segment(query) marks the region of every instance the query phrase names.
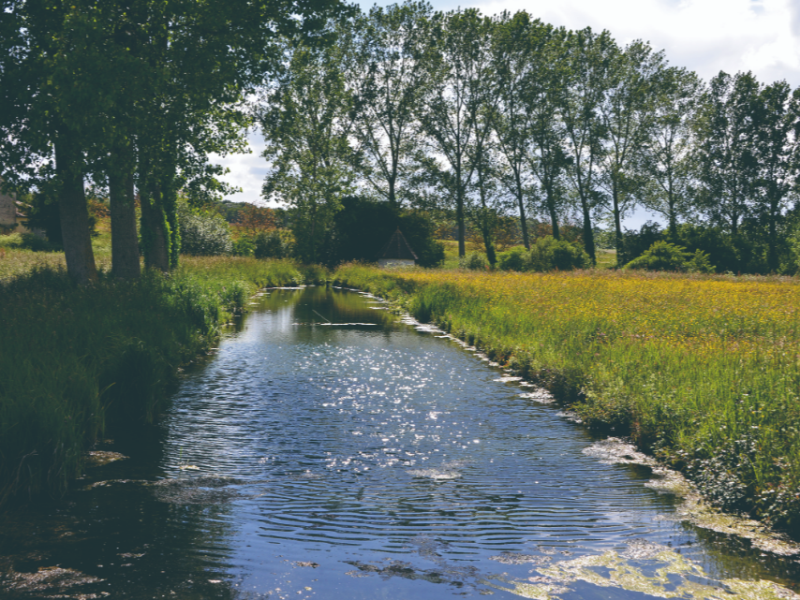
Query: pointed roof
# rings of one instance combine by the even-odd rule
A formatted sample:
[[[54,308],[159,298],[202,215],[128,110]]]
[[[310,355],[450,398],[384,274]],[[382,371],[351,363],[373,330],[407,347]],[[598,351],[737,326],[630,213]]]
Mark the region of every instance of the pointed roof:
[[[379,258],[384,259],[395,259],[418,260],[417,256],[411,248],[406,239],[398,227],[382,251]]]

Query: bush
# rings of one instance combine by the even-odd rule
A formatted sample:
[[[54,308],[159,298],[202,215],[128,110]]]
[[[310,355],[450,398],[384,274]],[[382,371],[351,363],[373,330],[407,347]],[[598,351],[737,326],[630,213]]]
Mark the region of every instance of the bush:
[[[585,268],[591,263],[589,257],[581,247],[576,244],[561,240],[556,240],[551,236],[545,236],[536,240],[528,252],[522,247],[516,247],[499,255],[499,265],[501,270],[548,272],[557,269],[562,271]]]
[[[347,197],[342,200],[343,209],[335,215],[335,226],[328,263],[335,264],[350,261],[360,261],[373,262],[378,260],[381,252],[398,226],[417,257],[417,264],[424,267],[432,267],[441,264],[445,258],[444,245],[435,240],[435,224],[425,212],[399,209],[391,206],[386,202],[377,202],[357,197]]]
[[[644,254],[625,265],[625,269],[638,269],[654,271],[677,271],[682,272],[687,270],[687,263],[691,255],[685,251],[683,247],[663,241],[658,241],[653,244]]]
[[[233,247],[232,252],[234,256],[246,256],[244,257],[254,256],[256,246],[253,238],[249,236],[242,236],[233,242]]]
[[[576,244],[561,240],[556,240],[550,235],[536,240],[530,251],[530,270],[542,272],[556,270],[563,271],[586,268],[590,263],[590,258],[582,248]]]
[[[181,236],[181,251],[186,254],[201,256],[226,255],[231,253],[233,249],[233,244],[229,227],[225,220],[218,214],[194,210],[187,204],[183,203],[178,206],[178,217]]]
[[[500,270],[507,271],[523,271],[528,270],[530,261],[529,253],[523,246],[516,246],[498,255],[498,265]]]
[[[484,256],[476,251],[458,261],[460,268],[472,270],[487,270],[488,264]]]
[[[709,255],[701,250],[697,249],[691,259],[687,261],[686,265],[689,272],[700,273],[706,274],[715,272],[715,266],[711,264]]]
[[[278,231],[272,231],[270,232],[261,232],[255,237],[254,254],[255,258],[285,258],[289,255],[290,250]]]

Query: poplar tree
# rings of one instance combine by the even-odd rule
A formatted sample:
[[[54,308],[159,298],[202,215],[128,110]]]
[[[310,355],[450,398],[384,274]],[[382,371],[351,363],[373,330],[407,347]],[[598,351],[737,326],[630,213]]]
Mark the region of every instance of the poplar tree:
[[[340,31],[333,46],[318,48],[301,45],[290,48],[291,57],[287,68],[262,95],[257,111],[257,117],[267,145],[263,155],[271,165],[262,190],[264,198],[281,200],[292,206],[292,225],[300,258],[307,262],[317,262],[334,214],[341,209],[341,199],[354,191],[358,168],[358,157],[351,143],[356,116],[352,91],[348,86],[347,75],[352,54],[351,40],[345,31]]]
[[[773,274],[779,269],[778,244],[778,227],[788,202],[790,192],[796,186],[800,172],[798,161],[800,149],[800,88],[793,92],[785,81],[778,81],[763,88],[758,96],[755,123],[754,152],[758,167],[753,211],[767,226],[767,267]]]
[[[757,107],[760,87],[752,73],[738,73],[734,76],[721,72],[710,81],[709,88],[704,95],[698,126],[698,155],[700,163],[703,206],[713,220],[725,227],[735,238],[738,234],[741,223],[751,212],[751,201],[756,190],[758,167],[755,144]]]
[[[641,196],[644,185],[639,157],[648,140],[653,114],[654,83],[657,76],[664,67],[663,53],[654,53],[648,44],[641,41],[635,41],[620,51],[613,50],[609,55],[604,94],[598,106],[598,114],[602,122],[606,143],[606,147],[599,165],[602,183],[607,191],[615,230],[615,243],[618,267],[628,262],[624,254],[621,222],[625,213],[632,208]]]
[[[469,151],[479,135],[479,113],[493,95],[491,80],[491,63],[487,51],[487,42],[492,26],[491,21],[474,9],[450,11],[435,20],[434,40],[435,46],[429,72],[431,83],[426,96],[421,103],[419,117],[433,152],[442,156],[446,165],[446,173],[440,174],[439,180],[447,189],[455,207],[458,233],[459,257],[465,256],[465,221],[468,195],[476,164],[469,161]]]
[[[418,105],[424,95],[429,76],[426,66],[426,55],[430,49],[429,28],[432,11],[429,3],[409,0],[401,5],[391,5],[385,8],[374,6],[365,18],[354,21],[356,61],[353,84],[358,115],[354,131],[365,161],[364,176],[371,190],[394,207],[400,206],[408,195],[409,180],[417,168],[416,158],[421,144],[421,132],[416,116]]]
[[[646,208],[662,215],[667,221],[670,234],[673,240],[677,239],[679,219],[684,218],[695,211],[694,196],[699,165],[694,150],[696,144],[695,125],[703,84],[696,74],[683,68],[669,67],[661,71],[654,80],[652,114],[649,133],[639,155],[641,168],[649,179],[649,185],[642,198],[642,203]]]
[[[588,28],[571,34],[567,48],[567,91],[559,108],[566,132],[567,150],[571,160],[570,178],[578,201],[578,208],[582,217],[584,247],[592,262],[596,263],[595,245],[591,213],[606,202],[599,186],[597,170],[605,153],[604,143],[607,133],[599,111],[609,84],[608,74],[613,56],[619,51],[608,31],[597,34]]]

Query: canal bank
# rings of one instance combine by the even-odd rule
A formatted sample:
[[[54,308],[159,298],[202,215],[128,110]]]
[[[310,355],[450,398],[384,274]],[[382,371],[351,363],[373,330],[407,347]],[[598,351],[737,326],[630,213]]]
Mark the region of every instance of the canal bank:
[[[709,598],[727,589],[729,598],[791,597],[788,589],[799,580],[794,561],[764,553],[735,538],[695,527],[681,519],[678,499],[646,486],[653,478],[652,467],[604,460],[602,441],[517,382],[426,328],[400,322],[380,301],[342,289],[311,288],[273,291],[258,299],[239,330],[227,333],[208,362],[186,372],[160,425],[119,437],[103,448],[130,457],[85,471],[81,486],[62,507],[30,507],[5,521],[0,536],[3,597],[101,597],[104,592],[120,598],[439,598],[460,595],[492,595],[496,597],[627,598],[636,591],[652,595]]]
[[[795,278],[773,277],[693,276],[671,273],[586,272],[544,273],[386,271],[362,265],[347,265],[336,271],[336,278],[350,286],[365,289],[398,302],[423,322],[431,321],[456,338],[484,349],[489,357],[551,391],[562,404],[577,412],[588,428],[611,435],[630,437],[638,447],[690,477],[709,501],[729,512],[750,515],[791,536],[800,537],[800,371],[797,350],[800,339],[800,286]]]

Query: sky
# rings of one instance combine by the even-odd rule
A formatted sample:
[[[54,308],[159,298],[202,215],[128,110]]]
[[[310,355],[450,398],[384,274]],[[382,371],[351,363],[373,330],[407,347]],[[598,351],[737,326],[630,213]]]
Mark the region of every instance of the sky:
[[[621,46],[637,39],[648,41],[655,50],[664,50],[670,65],[691,68],[707,81],[722,70],[732,74],[741,71],[752,71],[761,82],[770,83],[784,78],[793,88],[800,86],[800,0],[490,0],[474,2],[460,2],[448,0],[432,0],[434,10],[450,10],[471,7],[479,8],[484,14],[491,15],[504,11],[527,10],[534,18],[571,29],[582,29],[588,26],[597,31],[608,29]],[[232,170],[224,180],[243,189],[243,193],[232,196],[231,200],[262,204],[260,197],[261,185],[267,170],[265,159],[260,156],[265,146],[260,133],[252,132],[249,136],[252,153],[248,155],[231,155],[214,160]],[[625,227],[637,228],[647,220],[657,218],[640,209],[625,219]],[[360,4],[363,11],[368,10],[375,2],[363,0]],[[385,6],[393,2],[380,1],[380,5]]]

